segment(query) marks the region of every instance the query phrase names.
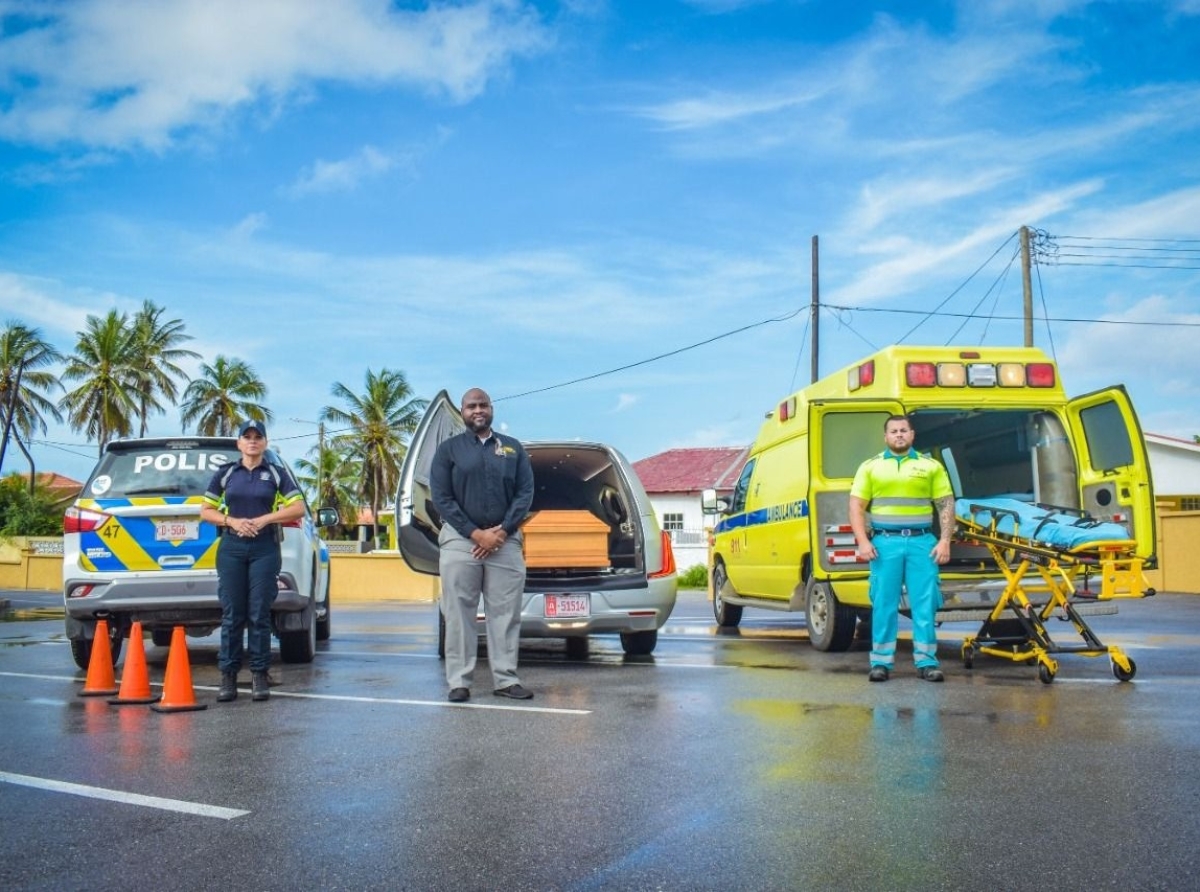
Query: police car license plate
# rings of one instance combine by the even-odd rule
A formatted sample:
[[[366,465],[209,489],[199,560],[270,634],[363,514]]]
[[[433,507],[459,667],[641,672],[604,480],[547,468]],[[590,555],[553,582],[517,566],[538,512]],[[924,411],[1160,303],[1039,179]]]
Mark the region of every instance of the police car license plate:
[[[156,541],[171,541],[194,540],[199,538],[199,521],[194,519],[178,518],[162,519],[156,521]]]
[[[578,618],[590,616],[590,594],[546,594],[544,598],[544,617],[549,618]]]

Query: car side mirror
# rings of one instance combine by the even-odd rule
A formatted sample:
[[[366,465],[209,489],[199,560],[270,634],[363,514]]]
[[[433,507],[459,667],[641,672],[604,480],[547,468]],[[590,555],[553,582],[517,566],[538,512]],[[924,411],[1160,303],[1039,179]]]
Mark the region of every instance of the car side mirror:
[[[718,497],[715,489],[707,489],[702,491],[701,496],[701,506],[704,513],[711,514],[725,513],[728,509],[728,504],[725,500]]]
[[[338,510],[328,507],[318,509],[316,520],[317,526],[322,528],[334,526],[339,522]]]

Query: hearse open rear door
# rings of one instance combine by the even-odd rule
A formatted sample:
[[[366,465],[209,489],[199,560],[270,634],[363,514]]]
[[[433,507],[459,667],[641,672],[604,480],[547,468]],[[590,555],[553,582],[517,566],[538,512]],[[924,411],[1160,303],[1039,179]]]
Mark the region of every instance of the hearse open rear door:
[[[439,573],[438,534],[442,521],[432,503],[430,488],[430,471],[435,451],[440,443],[464,431],[466,427],[460,412],[443,389],[432,401],[412,437],[401,471],[396,503],[397,545],[403,558],[414,571],[434,575]]]

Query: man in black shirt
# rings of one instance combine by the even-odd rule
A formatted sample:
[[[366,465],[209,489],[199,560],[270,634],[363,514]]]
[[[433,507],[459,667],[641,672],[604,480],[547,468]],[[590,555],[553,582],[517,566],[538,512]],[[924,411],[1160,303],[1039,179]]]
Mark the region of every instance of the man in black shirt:
[[[468,701],[477,655],[476,615],[481,595],[484,606],[489,661],[496,696],[530,700],[534,694],[521,686],[517,673],[520,619],[526,572],[520,528],[531,507],[534,489],[532,469],[528,455],[518,440],[492,431],[493,411],[489,396],[476,387],[462,396],[461,413],[468,430],[439,444],[430,471],[431,498],[443,521],[439,537],[442,610],[446,621],[445,665],[451,703]]]

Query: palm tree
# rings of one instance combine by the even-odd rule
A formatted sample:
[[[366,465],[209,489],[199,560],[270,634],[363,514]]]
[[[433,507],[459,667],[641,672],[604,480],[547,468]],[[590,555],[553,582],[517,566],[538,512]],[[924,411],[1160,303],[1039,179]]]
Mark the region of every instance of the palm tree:
[[[0,333],[0,423],[9,428],[10,434],[26,441],[36,432],[47,433],[46,415],[61,424],[62,416],[56,405],[48,397],[48,392],[63,387],[54,373],[45,370],[46,366],[62,361],[63,355],[43,339],[40,330],[9,319]],[[11,419],[8,414],[11,406]]]
[[[66,393],[58,404],[60,408],[66,410],[68,421],[74,431],[84,431],[89,439],[96,439],[101,453],[109,439],[131,435],[132,423],[137,414],[140,377],[136,338],[125,314],[112,310],[104,318],[88,315],[86,330],[79,332],[75,352],[68,359],[62,378],[69,381],[81,381],[80,387]]]
[[[319,445],[309,452],[315,460],[300,458],[294,462],[297,483],[302,487],[314,507],[332,507],[338,509],[343,523],[352,526],[357,522],[356,515],[358,501],[356,497],[361,476],[359,464],[353,457],[339,454],[335,449],[327,447],[323,449]]]
[[[184,323],[177,319],[162,322],[161,317],[166,309],[146,300],[133,320],[134,335],[142,384],[138,397],[139,436],[146,437],[148,417],[151,410],[163,415],[165,410],[156,398],[159,394],[172,404],[177,402],[178,394],[175,379],[188,377],[176,362],[185,359],[199,359],[201,354],[175,346],[192,338],[184,332]]]
[[[267,387],[256,375],[253,369],[243,361],[218,355],[212,365],[202,364],[199,376],[189,383],[183,395],[181,422],[184,428],[194,423],[198,434],[205,436],[233,436],[242,421],[252,419],[268,423],[274,415],[259,402],[267,396]]]
[[[377,375],[368,368],[365,378],[366,389],[363,394],[356,394],[342,383],[335,383],[331,394],[345,403],[346,409],[328,405],[320,411],[322,420],[351,429],[346,433],[333,439],[334,448],[362,463],[358,494],[370,508],[378,531],[378,518],[381,502],[395,491],[402,462],[407,450],[407,438],[412,434],[420,420],[428,403],[423,399],[415,398],[403,372],[383,368]]]

